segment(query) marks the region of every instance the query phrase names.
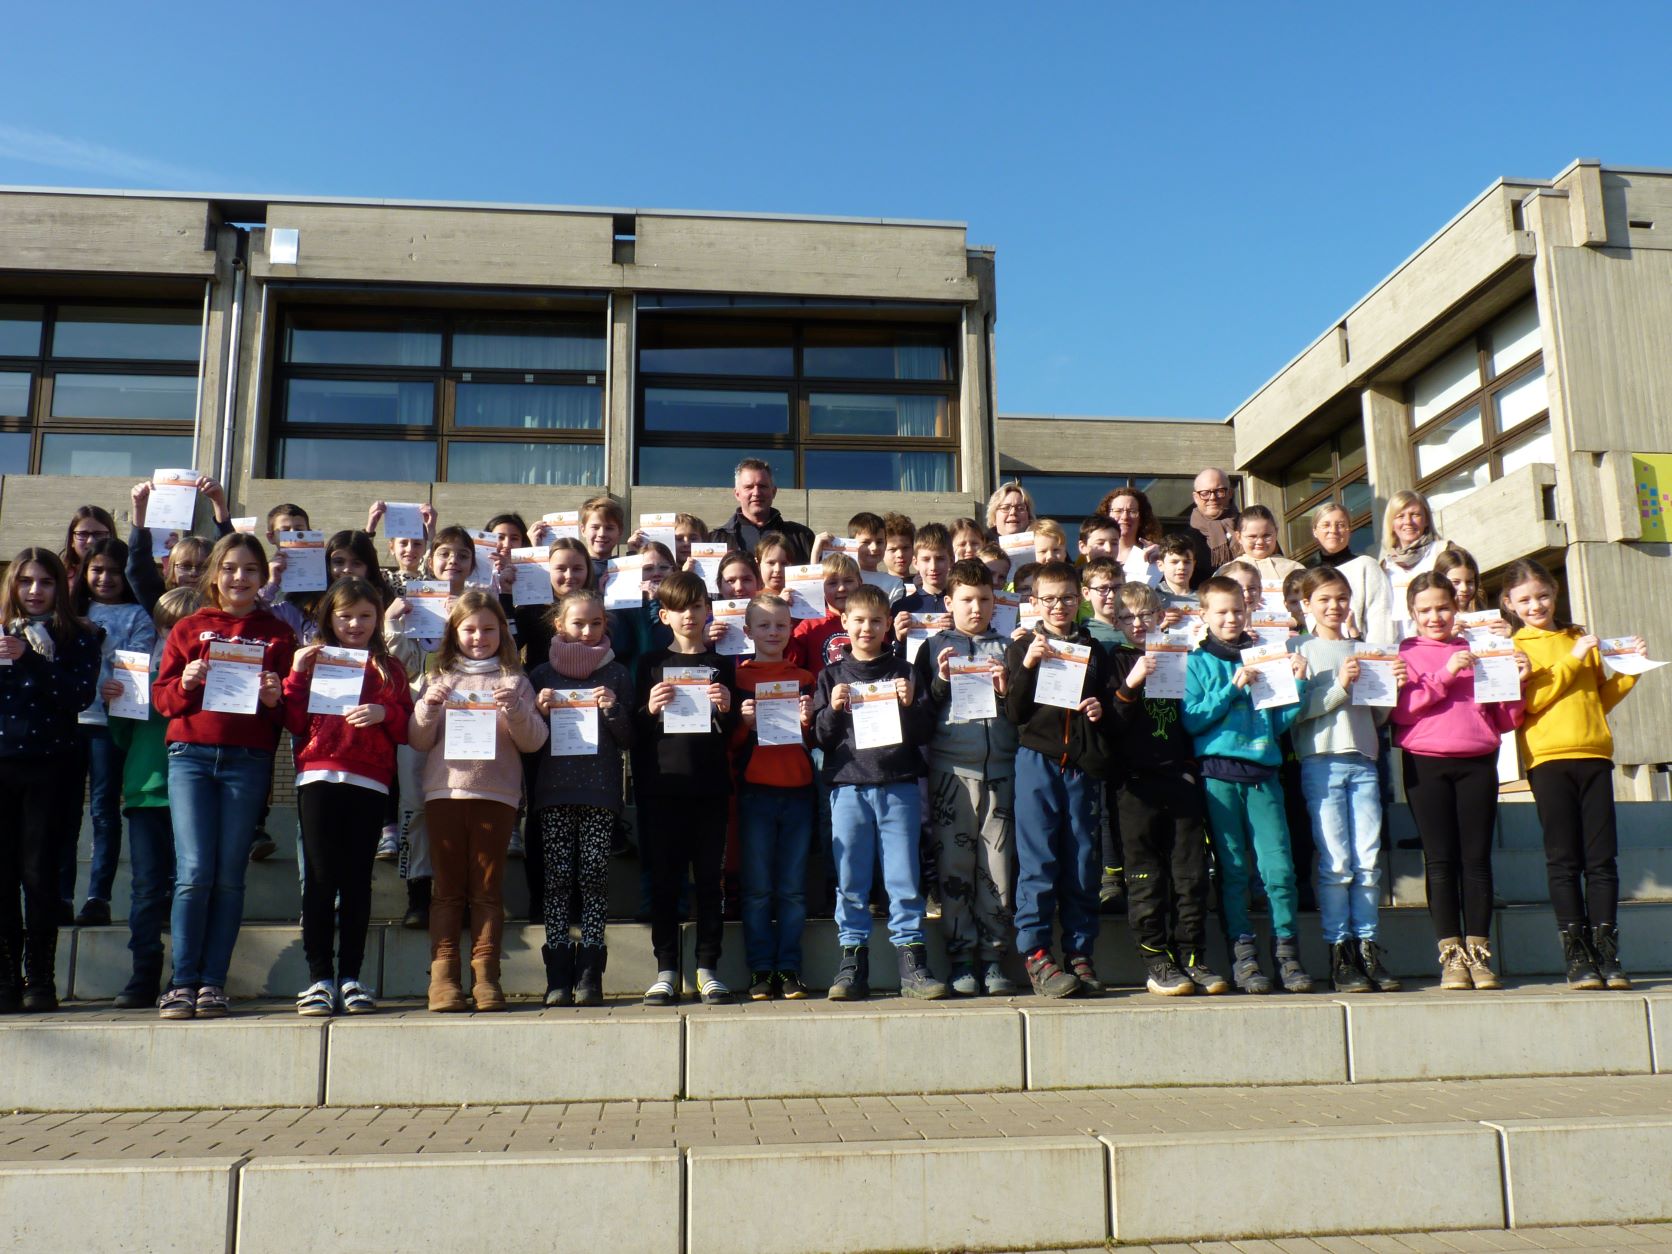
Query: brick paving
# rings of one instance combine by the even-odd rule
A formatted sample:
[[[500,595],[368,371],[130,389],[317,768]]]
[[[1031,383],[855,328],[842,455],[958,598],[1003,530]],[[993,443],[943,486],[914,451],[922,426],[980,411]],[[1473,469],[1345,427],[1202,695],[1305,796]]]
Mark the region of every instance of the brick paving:
[[[1103,1245],[1065,1250],[1035,1251],[1031,1254],[1161,1254],[1473,1254],[1490,1251],[1550,1251],[1571,1250],[1648,1252],[1672,1249],[1672,1223],[1536,1229],[1389,1234],[1144,1245]]]

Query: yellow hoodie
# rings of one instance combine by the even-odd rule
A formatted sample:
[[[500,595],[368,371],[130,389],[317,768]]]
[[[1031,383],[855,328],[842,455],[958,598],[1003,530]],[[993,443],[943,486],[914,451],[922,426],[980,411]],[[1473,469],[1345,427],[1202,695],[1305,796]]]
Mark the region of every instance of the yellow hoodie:
[[[1606,716],[1632,687],[1636,677],[1618,674],[1606,678],[1597,649],[1591,649],[1584,657],[1573,657],[1573,645],[1584,633],[1577,625],[1555,632],[1524,626],[1514,633],[1513,641],[1530,659],[1531,672],[1524,688],[1525,714],[1518,735],[1523,760],[1529,769],[1548,761],[1563,759],[1612,759],[1613,743]]]

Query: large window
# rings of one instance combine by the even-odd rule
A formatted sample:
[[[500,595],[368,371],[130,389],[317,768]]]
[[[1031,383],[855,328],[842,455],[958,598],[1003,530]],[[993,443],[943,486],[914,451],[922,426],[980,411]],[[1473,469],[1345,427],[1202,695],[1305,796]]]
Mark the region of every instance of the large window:
[[[725,487],[739,459],[755,455],[771,462],[779,485],[831,489],[946,492],[956,490],[957,419],[954,338],[950,328],[940,326],[774,321],[736,321],[644,312],[638,325],[637,484]]]
[[[190,465],[201,333],[201,306],[47,303],[0,303],[0,474],[105,475],[145,479],[157,467]]]
[[[1437,509],[1526,464],[1554,459],[1536,302],[1530,299],[1505,314],[1412,379],[1406,389],[1418,486]]]
[[[1015,475],[1035,502],[1036,517],[1051,518],[1060,523],[1067,535],[1071,555],[1076,554],[1079,523],[1092,513],[1101,499],[1112,490],[1122,487],[1136,487],[1145,493],[1165,532],[1180,531],[1186,527],[1193,507],[1192,491],[1194,478],[1185,476],[1137,476],[1120,473],[1088,475],[1037,473]],[[1238,480],[1231,481],[1233,504],[1238,493]],[[1000,479],[1007,481],[1012,477],[1005,472]]]
[[[1374,545],[1373,495],[1368,481],[1363,423],[1354,421],[1332,437],[1313,448],[1282,472],[1284,530],[1283,547],[1286,555],[1301,560],[1318,547],[1312,533],[1312,522],[1317,510],[1327,503],[1339,504],[1347,510],[1352,530],[1350,542],[1354,552],[1367,553]]]
[[[274,404],[274,474],[289,478],[384,479],[520,484],[601,485],[604,479],[603,425],[605,345],[603,315],[567,317],[471,313],[423,314],[297,309],[285,314]]]

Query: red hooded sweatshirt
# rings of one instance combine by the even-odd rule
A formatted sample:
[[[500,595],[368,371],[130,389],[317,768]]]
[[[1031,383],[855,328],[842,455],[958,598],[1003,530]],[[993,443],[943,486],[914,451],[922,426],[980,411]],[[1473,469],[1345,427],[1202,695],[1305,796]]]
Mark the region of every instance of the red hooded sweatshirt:
[[[398,660],[391,656],[385,659],[391,678],[383,681],[373,665],[367,666],[359,703],[383,705],[386,714],[381,722],[365,727],[353,727],[343,716],[307,713],[312,672],[286,674],[283,685],[286,728],[292,733],[297,774],[312,770],[336,770],[356,775],[390,786],[396,774],[396,746],[407,743],[407,730],[412,710],[412,699],[405,671]]]
[[[202,711],[203,684],[188,691],[181,686],[182,673],[189,662],[206,657],[212,641],[231,641],[264,646],[263,668],[283,676],[289,672],[296,644],[292,630],[268,611],[258,608],[241,618],[208,606],[178,622],[168,637],[152,692],[152,702],[156,712],[169,720],[166,741],[274,751],[284,720],[284,701],[271,709],[259,703],[255,714],[231,714]]]

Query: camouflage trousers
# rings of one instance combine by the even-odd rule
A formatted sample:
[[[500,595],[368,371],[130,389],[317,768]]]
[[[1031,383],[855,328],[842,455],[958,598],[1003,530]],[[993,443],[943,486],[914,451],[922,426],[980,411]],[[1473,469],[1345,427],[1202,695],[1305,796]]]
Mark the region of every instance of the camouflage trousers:
[[[1013,779],[981,780],[933,770],[929,777],[931,843],[940,880],[941,929],[951,962],[995,961],[1014,946],[1014,851]]]

